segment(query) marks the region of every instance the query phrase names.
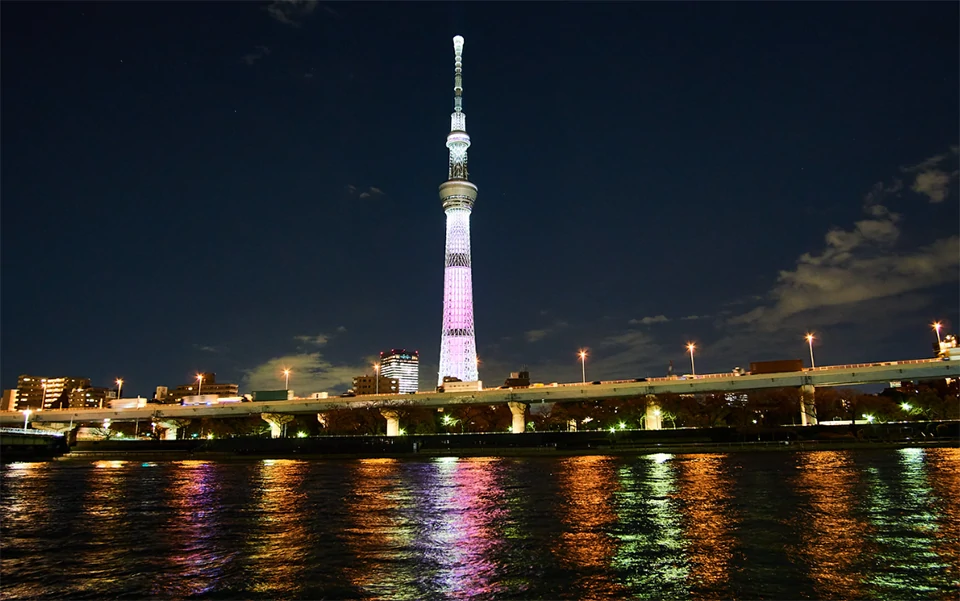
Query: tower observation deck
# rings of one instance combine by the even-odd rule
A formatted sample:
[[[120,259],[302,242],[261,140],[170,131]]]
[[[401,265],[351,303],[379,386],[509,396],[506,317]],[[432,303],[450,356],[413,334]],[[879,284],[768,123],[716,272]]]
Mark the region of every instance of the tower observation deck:
[[[462,108],[462,52],[465,38],[456,35],[453,39],[455,59],[454,111],[451,115],[451,129],[445,144],[449,151],[449,165],[448,180],[440,185],[439,192],[446,218],[446,233],[443,314],[438,386],[442,384],[445,376],[455,377],[463,381],[478,381],[478,373],[473,311],[470,235],[470,217],[477,194],[477,187],[468,180],[467,153],[471,141],[466,131],[466,118]]]

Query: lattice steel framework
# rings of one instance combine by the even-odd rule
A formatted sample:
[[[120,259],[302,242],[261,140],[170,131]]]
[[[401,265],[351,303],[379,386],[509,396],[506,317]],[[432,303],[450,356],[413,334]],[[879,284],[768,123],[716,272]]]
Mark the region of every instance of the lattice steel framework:
[[[457,35],[453,39],[455,55],[454,111],[451,116],[451,128],[446,144],[449,151],[449,167],[448,180],[440,186],[440,197],[447,217],[443,314],[438,387],[446,375],[465,381],[479,380],[474,327],[470,241],[470,217],[477,194],[477,187],[468,180],[467,157],[470,139],[466,131],[466,119],[462,109],[462,63],[463,37]]]

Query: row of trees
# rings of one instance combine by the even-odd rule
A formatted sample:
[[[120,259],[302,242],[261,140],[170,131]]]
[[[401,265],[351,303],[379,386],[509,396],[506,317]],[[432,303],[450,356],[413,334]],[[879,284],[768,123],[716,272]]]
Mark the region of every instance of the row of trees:
[[[739,393],[725,393],[690,395],[666,394],[656,396],[664,427],[775,426],[800,423],[800,391],[794,387]],[[941,380],[915,387],[888,390],[878,395],[864,393],[853,390],[823,388],[816,390],[815,403],[819,421],[866,419],[868,415],[877,422],[915,420],[960,419],[960,407],[956,381],[948,385]],[[566,430],[572,419],[580,429],[644,428],[648,398],[638,398],[556,403],[546,411],[528,411],[525,420],[530,430]],[[511,426],[513,416],[506,404],[450,406],[441,411],[427,408],[399,409],[401,428],[407,434],[508,432]],[[378,409],[339,409],[325,412],[318,419],[316,415],[298,415],[286,425],[285,436],[342,435],[376,435],[385,433],[386,421]],[[206,418],[183,422],[182,437],[192,438],[269,435],[269,425],[258,416],[243,418],[214,419]],[[117,423],[113,429],[132,436],[134,425]],[[147,424],[139,431],[159,435],[158,430]]]

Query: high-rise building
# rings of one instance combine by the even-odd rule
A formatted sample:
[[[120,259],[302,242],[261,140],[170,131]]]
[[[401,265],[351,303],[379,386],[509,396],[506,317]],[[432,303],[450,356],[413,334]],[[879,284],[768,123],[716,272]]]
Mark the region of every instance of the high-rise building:
[[[456,377],[463,381],[478,381],[478,369],[473,312],[470,237],[470,217],[478,191],[476,186],[468,180],[467,153],[471,141],[466,131],[465,115],[462,109],[462,63],[463,37],[457,35],[453,40],[455,55],[454,111],[451,116],[451,130],[447,137],[446,145],[449,150],[449,165],[448,180],[440,185],[439,192],[446,218],[446,237],[442,332],[438,381],[438,387],[446,376]]]
[[[404,349],[393,349],[388,353],[380,353],[380,372],[382,376],[399,380],[399,393],[414,393],[418,391],[419,385],[419,355],[418,351],[411,352]]]
[[[90,386],[90,380],[85,378],[60,377],[54,378],[35,376],[25,374],[19,376],[17,392],[17,411],[29,408],[34,410],[60,408],[67,408],[69,404],[69,393],[76,388],[85,388]]]
[[[394,394],[398,392],[399,382],[397,378],[389,378],[382,375],[378,376],[362,375],[353,378],[353,390],[356,395],[389,394]]]

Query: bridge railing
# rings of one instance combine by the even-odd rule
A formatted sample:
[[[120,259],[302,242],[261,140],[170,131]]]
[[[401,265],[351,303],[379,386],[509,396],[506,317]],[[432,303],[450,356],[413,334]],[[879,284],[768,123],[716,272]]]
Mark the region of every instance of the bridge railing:
[[[0,427],[0,433],[17,434],[23,434],[56,437],[63,437],[62,433],[55,432],[36,429],[12,428]]]

